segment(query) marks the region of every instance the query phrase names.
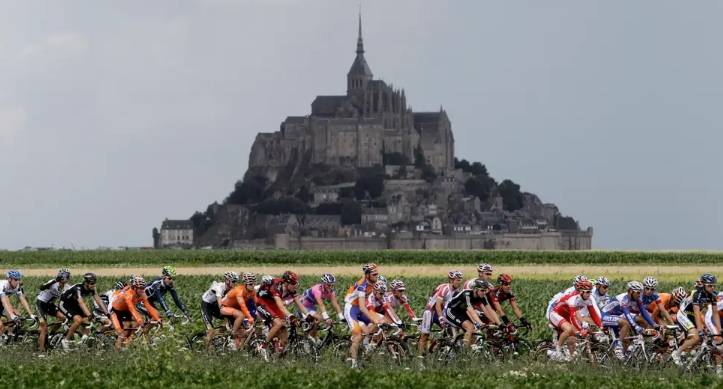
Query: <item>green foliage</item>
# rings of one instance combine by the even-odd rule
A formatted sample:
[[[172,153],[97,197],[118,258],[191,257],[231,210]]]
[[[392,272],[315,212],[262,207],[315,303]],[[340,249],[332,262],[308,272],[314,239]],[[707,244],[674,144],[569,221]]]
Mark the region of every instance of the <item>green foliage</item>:
[[[58,250],[54,251],[21,252],[0,251],[0,262],[7,268],[17,267],[75,265],[80,264],[138,266],[173,263],[177,265],[232,264],[340,264],[373,262],[391,264],[471,264],[483,262],[498,264],[588,264],[604,265],[617,264],[631,264],[635,265],[656,264],[678,265],[685,264],[723,264],[723,252],[678,252],[550,251],[462,250],[455,251],[415,250],[313,251],[263,250],[171,250],[81,251]]]
[[[520,186],[512,181],[507,179],[501,182],[497,189],[499,194],[503,199],[503,206],[505,210],[510,211],[514,211],[523,208],[523,199],[522,195],[520,191]]]
[[[241,205],[251,203],[256,203],[262,200],[267,181],[266,177],[260,176],[254,176],[242,181],[238,181],[235,185],[234,191],[230,193],[226,200],[226,203]]]
[[[257,211],[262,214],[271,214],[275,215],[282,214],[303,214],[307,212],[307,207],[302,201],[295,197],[284,197],[278,200],[272,199],[265,200],[256,207]]]
[[[343,203],[338,202],[334,203],[320,203],[316,210],[316,214],[323,215],[337,215],[341,214],[342,204]]]

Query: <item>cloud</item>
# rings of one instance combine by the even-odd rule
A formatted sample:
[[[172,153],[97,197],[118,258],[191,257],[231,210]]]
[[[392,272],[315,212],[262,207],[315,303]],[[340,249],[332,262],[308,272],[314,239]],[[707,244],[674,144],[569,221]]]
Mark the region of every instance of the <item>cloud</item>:
[[[75,53],[85,51],[89,46],[87,39],[83,36],[77,33],[71,32],[60,32],[51,34],[42,41],[31,44],[24,49],[21,54],[22,57],[32,57],[38,55],[56,53]]]
[[[0,106],[0,146],[13,144],[16,135],[24,128],[27,118],[27,114],[24,108],[16,106]]]

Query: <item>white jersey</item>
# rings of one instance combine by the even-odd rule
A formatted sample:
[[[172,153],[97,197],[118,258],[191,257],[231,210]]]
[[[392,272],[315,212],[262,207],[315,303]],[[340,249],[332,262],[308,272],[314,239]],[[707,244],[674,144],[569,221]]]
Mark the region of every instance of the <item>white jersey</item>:
[[[564,296],[574,291],[576,291],[575,290],[574,286],[572,286],[554,295],[550,301],[549,300],[548,305],[546,311],[546,317],[548,317],[550,312],[551,312],[557,302]]]
[[[602,310],[603,307],[609,303],[612,298],[607,292],[605,295],[600,295],[598,292],[597,287],[594,287],[591,296],[594,299],[599,310]]]
[[[455,293],[463,289],[454,289],[451,284],[445,283],[437,286],[432,294],[429,298],[426,307],[425,305],[425,310],[434,311],[437,300],[441,300],[443,308],[449,300],[453,297]]]
[[[211,286],[202,296],[202,300],[208,304],[212,304],[217,303],[217,298],[223,298],[228,291],[225,282],[221,282],[213,281]]]
[[[45,303],[55,302],[53,301],[59,298],[61,294],[69,288],[69,287],[66,283],[63,287],[61,291],[60,287],[60,283],[54,282],[50,287],[44,290],[40,291],[36,299]]]
[[[6,278],[6,280],[0,280],[0,296],[22,295],[23,293],[20,282],[18,282],[18,286],[15,288],[11,288],[9,282]]]

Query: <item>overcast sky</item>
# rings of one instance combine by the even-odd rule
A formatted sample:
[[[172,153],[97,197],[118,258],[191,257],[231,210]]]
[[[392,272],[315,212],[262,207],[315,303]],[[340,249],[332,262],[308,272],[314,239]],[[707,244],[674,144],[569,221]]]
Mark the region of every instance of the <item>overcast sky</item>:
[[[16,249],[25,246],[86,247],[151,244],[151,229],[165,218],[186,218],[215,200],[222,201],[247,168],[249,150],[257,131],[275,131],[286,115],[306,115],[316,94],[345,94],[347,72],[354,58],[358,1],[259,0],[133,1],[0,1],[0,248]],[[721,47],[723,4],[717,1],[398,1],[363,1],[365,55],[374,75],[405,89],[409,105],[416,111],[446,109],[451,118],[458,157],[484,163],[497,180],[509,178],[594,229],[593,247],[609,249],[723,249],[723,107],[723,53]]]

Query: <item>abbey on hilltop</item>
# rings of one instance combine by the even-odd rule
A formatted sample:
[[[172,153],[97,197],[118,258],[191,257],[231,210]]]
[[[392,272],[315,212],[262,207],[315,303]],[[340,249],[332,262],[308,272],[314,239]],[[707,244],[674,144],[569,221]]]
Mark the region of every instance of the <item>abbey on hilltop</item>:
[[[252,148],[249,163],[249,169],[260,168],[268,172],[269,167],[282,168],[300,158],[307,158],[310,163],[363,168],[384,164],[384,155],[396,155],[407,161],[414,161],[415,151],[423,153],[427,164],[441,174],[454,168],[454,140],[450,122],[445,111],[441,109],[437,112],[413,112],[408,106],[404,90],[399,90],[381,80],[375,80],[365,57],[360,17],[355,58],[347,74],[346,95],[326,96],[317,96],[311,104],[311,114],[307,116],[290,116],[282,123],[278,132],[258,134]]]
[[[286,117],[276,132],[258,134],[251,149],[247,173],[221,205],[215,202],[186,220],[164,220],[160,231],[154,229],[154,246],[159,247],[203,247],[313,249],[533,249],[570,250],[591,248],[592,229],[581,230],[576,220],[562,215],[554,204],[544,203],[534,194],[520,191],[520,186],[510,180],[496,181],[482,163],[455,159],[454,139],[449,118],[442,108],[433,112],[415,112],[408,106],[406,93],[381,80],[375,80],[365,57],[360,15],[355,58],[346,76],[346,95],[318,96],[312,101],[310,115]]]

